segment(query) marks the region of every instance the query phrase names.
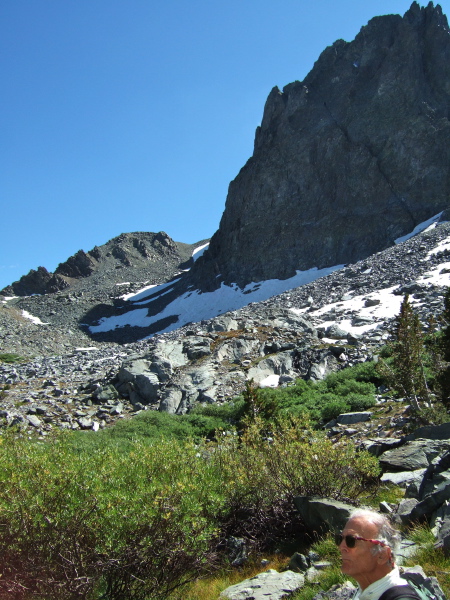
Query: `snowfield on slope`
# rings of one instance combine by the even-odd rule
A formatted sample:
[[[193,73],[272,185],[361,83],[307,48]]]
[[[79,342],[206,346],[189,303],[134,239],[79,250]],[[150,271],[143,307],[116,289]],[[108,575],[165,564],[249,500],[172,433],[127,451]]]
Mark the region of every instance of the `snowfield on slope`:
[[[170,317],[178,319],[158,333],[164,333],[177,329],[189,323],[210,319],[230,311],[237,310],[253,302],[260,302],[318,279],[344,267],[346,265],[338,265],[323,269],[312,268],[306,271],[297,271],[296,275],[286,280],[273,279],[249,284],[242,289],[235,284],[227,285],[223,283],[220,288],[212,292],[189,291],[171,302],[157,315],[149,316],[147,308],[133,308],[139,305],[148,305],[150,295],[152,301],[170,292],[177,279],[158,286],[147,286],[137,292],[121,297],[129,302],[130,308],[125,314],[100,319],[98,324],[90,327],[90,331],[94,334],[128,326],[137,327],[147,327],[160,320]],[[361,333],[376,328],[379,322],[394,317],[399,311],[402,297],[393,293],[397,286],[362,296],[356,296],[349,300],[332,303],[316,311],[308,310],[308,315],[318,318],[334,309],[341,313],[353,311],[359,315],[373,318],[373,323],[357,326],[352,325],[351,319],[344,319],[339,322],[342,327],[350,333]],[[417,282],[445,286],[450,285],[449,273],[440,273],[450,267],[450,263],[444,262],[420,277]],[[418,233],[434,228],[441,213],[415,227],[411,233],[398,239],[396,244],[409,239]],[[450,240],[446,240],[429,253],[431,255],[449,246]],[[206,250],[207,244],[194,250],[193,254],[194,260]],[[366,307],[365,302],[367,298],[380,300],[376,306]],[[291,309],[295,312],[304,313],[309,309]],[[326,326],[335,321],[324,320],[322,324]]]
[[[289,279],[283,280],[275,279],[249,284],[242,289],[235,284],[229,286],[222,283],[220,288],[212,292],[201,293],[197,290],[188,292],[173,301],[161,312],[153,316],[148,316],[148,308],[130,310],[125,314],[101,319],[97,325],[89,327],[92,333],[105,332],[120,327],[130,326],[146,327],[162,319],[173,316],[177,316],[178,320],[159,332],[163,333],[171,331],[189,323],[213,318],[229,311],[236,310],[245,306],[252,302],[258,302],[313,281],[345,266],[338,265],[333,267],[322,269],[315,268],[305,271],[297,271],[296,275]],[[132,296],[127,297],[130,304],[136,301],[140,303],[146,302],[145,297],[151,294],[154,298],[159,291],[161,295],[168,293],[173,282],[169,282],[151,289],[141,290]]]

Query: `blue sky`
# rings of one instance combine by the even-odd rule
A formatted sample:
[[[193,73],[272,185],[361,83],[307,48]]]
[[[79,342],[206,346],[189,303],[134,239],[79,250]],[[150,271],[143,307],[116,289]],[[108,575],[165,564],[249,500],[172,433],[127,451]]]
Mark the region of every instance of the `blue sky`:
[[[39,265],[51,270],[81,248],[87,251],[123,232],[163,230],[177,241],[192,243],[211,236],[217,228],[224,208],[228,185],[252,154],[254,133],[261,119],[265,100],[272,87],[303,79],[325,47],[340,37],[350,42],[371,17],[382,14],[406,12],[412,2],[400,0],[225,0],[126,0],[3,0],[0,4],[0,63],[2,87],[0,117],[0,289]],[[450,14],[450,0],[440,2],[445,14]]]

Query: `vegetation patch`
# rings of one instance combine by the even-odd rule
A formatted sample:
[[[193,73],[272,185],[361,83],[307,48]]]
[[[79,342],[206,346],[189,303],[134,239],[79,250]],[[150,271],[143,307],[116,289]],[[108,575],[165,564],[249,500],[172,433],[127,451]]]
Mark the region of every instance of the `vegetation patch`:
[[[80,437],[64,432],[46,443],[35,443],[7,431],[0,439],[0,552],[2,556],[2,576],[0,580],[0,596],[71,600],[76,598],[122,600],[164,599],[181,586],[220,567],[225,538],[244,536],[251,541],[254,549],[268,551],[303,534],[292,500],[295,495],[321,495],[353,502],[378,475],[378,463],[371,455],[348,446],[337,448],[320,432],[314,431],[306,421],[280,421],[267,438],[266,423],[256,418],[240,436],[230,431],[219,432],[216,444],[162,437],[146,442],[128,439],[125,445],[105,436],[102,445],[79,444]]]
[[[13,353],[0,353],[0,362],[11,364],[15,363],[22,362],[27,359],[17,354]]]
[[[376,404],[375,394],[377,385],[381,382],[381,378],[375,367],[375,363],[363,363],[329,375],[325,380],[317,382],[299,379],[292,385],[282,388],[273,389],[269,388],[253,390],[255,406],[251,410],[270,420],[279,416],[291,416],[300,417],[307,415],[314,422],[328,421],[336,417],[343,412],[367,410]]]

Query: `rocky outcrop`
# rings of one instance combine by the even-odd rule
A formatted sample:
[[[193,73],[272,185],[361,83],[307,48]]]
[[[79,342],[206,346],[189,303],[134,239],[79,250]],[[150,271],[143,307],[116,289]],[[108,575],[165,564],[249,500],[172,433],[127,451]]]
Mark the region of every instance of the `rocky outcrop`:
[[[133,405],[140,404],[171,413],[182,414],[189,411],[196,403],[215,403],[242,391],[246,380],[252,379],[261,386],[267,378],[276,377],[275,386],[293,381],[295,377],[306,373],[302,368],[301,361],[296,361],[298,349],[294,339],[301,338],[304,345],[306,341],[319,342],[315,330],[309,321],[292,313],[292,318],[288,318],[287,311],[280,310],[277,316],[273,310],[266,313],[273,318],[271,325],[262,325],[253,333],[245,331],[245,322],[231,317],[221,317],[210,322],[205,329],[190,330],[185,337],[154,344],[151,351],[142,356],[135,356],[124,362],[118,373],[116,386],[121,395],[129,399]],[[274,326],[283,324],[287,330],[276,336]],[[226,329],[233,326],[237,329]]]
[[[43,267],[32,270],[18,281],[3,289],[1,293],[8,296],[27,296],[35,294],[50,294],[69,288],[78,288],[80,281],[87,280],[91,286],[95,286],[99,281],[105,284],[113,285],[126,279],[132,282],[141,282],[151,280],[152,283],[158,283],[171,277],[181,269],[191,264],[193,251],[196,246],[202,245],[204,241],[194,244],[184,244],[173,240],[164,232],[153,233],[149,232],[136,232],[119,235],[100,247],[96,246],[88,252],[80,250],[59,265],[53,274]]]
[[[83,250],[79,250],[76,254],[71,257],[64,263],[59,264],[54,274],[62,275],[71,278],[76,278],[87,277],[92,274],[95,268],[96,261],[93,258],[89,253],[85,253]]]
[[[450,131],[449,114],[450,92],[450,39],[447,21],[439,5],[422,8],[414,1],[404,16],[392,15],[373,18],[350,43],[340,40],[324,50],[305,79],[271,91],[267,100],[261,125],[256,131],[254,153],[230,186],[222,219],[208,250],[193,269],[197,284],[205,289],[215,287],[220,280],[241,285],[271,278],[289,278],[297,271],[354,262],[392,245],[395,239],[409,232],[419,223],[448,207],[450,172]]]
[[[37,270],[31,269],[28,274],[21,277],[19,281],[15,282],[3,289],[1,293],[6,296],[12,296],[16,295],[21,296],[25,296],[35,294],[41,294],[45,293],[48,284],[52,277],[52,273],[48,272],[45,267],[39,266]]]

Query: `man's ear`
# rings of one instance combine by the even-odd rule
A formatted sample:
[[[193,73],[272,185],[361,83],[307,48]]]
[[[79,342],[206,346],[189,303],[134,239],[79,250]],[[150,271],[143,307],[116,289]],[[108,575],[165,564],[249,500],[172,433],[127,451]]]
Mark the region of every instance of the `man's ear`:
[[[378,559],[379,564],[392,564],[394,563],[391,549],[387,546],[384,546],[379,553],[378,557],[379,561]]]

